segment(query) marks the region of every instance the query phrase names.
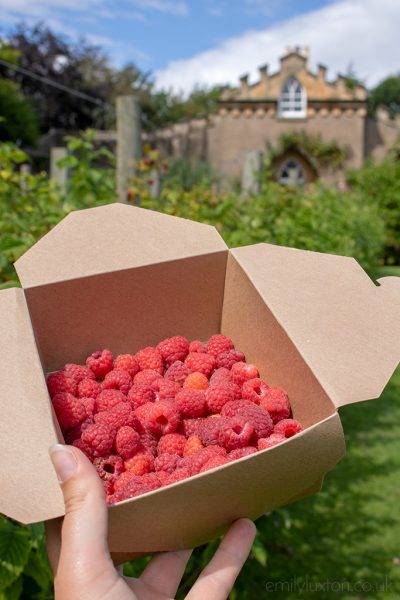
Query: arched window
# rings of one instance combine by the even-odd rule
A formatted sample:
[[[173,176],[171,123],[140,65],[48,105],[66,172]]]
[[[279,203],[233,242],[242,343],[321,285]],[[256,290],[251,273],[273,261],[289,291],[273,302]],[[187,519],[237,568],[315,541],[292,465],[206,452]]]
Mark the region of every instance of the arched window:
[[[305,175],[304,170],[302,166],[299,162],[294,159],[288,159],[281,167],[278,174],[278,180],[280,184],[289,185],[304,185],[305,181]]]
[[[289,77],[284,83],[281,90],[281,94],[279,100],[279,115],[284,118],[300,118],[306,116],[307,100],[306,91],[297,79],[293,77]]]

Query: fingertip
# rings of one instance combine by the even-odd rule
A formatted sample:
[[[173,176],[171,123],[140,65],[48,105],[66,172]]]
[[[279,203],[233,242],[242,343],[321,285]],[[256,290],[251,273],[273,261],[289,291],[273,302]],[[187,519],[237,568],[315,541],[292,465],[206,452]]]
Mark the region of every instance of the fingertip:
[[[250,538],[252,535],[253,539],[256,536],[257,530],[255,523],[250,519],[248,518],[239,518],[233,525],[241,529],[245,535],[246,533]]]

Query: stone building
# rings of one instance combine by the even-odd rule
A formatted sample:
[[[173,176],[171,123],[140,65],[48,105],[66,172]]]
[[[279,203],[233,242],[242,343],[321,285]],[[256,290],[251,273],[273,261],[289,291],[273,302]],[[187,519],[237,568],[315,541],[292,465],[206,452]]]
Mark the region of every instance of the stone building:
[[[239,88],[225,88],[221,94],[218,110],[206,118],[192,119],[155,132],[147,139],[166,156],[205,160],[220,174],[227,179],[241,179],[248,168],[254,169],[269,147],[277,147],[282,135],[289,132],[304,133],[308,136],[318,136],[325,142],[332,142],[346,151],[343,168],[358,168],[369,155],[380,162],[400,135],[400,122],[391,121],[382,110],[374,119],[367,115],[367,89],[339,74],[334,81],[327,80],[327,67],[318,64],[317,72],[312,72],[308,65],[308,50],[297,47],[287,49],[286,53],[280,60],[280,69],[270,74],[267,64],[259,68],[259,81],[250,85],[247,75],[241,76]],[[288,148],[274,159],[273,170],[275,177],[283,183],[306,183],[318,177],[339,181],[340,172],[319,165],[298,147]]]

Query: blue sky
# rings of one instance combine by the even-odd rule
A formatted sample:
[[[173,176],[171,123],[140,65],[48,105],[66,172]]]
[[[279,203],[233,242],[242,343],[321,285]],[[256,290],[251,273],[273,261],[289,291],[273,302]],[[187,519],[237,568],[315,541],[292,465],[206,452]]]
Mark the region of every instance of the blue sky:
[[[256,67],[268,61],[274,69],[278,67],[278,59],[287,45],[310,46],[311,58],[310,67],[321,61],[332,68],[332,76],[338,71],[344,72],[351,64],[358,74],[371,84],[399,68],[395,49],[398,45],[397,30],[400,20],[400,0],[273,0],[4,0],[0,0],[0,21],[4,31],[20,20],[30,23],[42,20],[55,30],[73,38],[83,35],[91,42],[103,46],[117,65],[133,60],[140,68],[154,72],[158,85],[187,91],[196,84],[234,83],[243,72],[249,71],[251,76],[256,77]]]

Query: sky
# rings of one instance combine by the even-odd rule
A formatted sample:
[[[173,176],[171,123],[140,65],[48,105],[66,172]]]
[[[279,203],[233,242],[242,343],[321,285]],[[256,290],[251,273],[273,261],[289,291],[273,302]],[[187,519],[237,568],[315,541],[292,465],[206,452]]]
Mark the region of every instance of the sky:
[[[268,63],[271,70],[276,70],[287,46],[308,46],[310,50],[310,68],[315,69],[318,62],[328,66],[328,78],[334,78],[338,72],[345,73],[350,69],[369,86],[373,86],[386,76],[400,72],[399,32],[400,28],[400,0],[0,0],[0,33],[5,34],[16,23],[23,21],[29,24],[42,21],[56,31],[76,40],[83,36],[90,42],[103,47],[117,66],[134,61],[142,70],[152,72],[157,86],[187,93],[196,85],[237,84],[239,76],[250,73],[250,81],[256,81],[258,66]]]

